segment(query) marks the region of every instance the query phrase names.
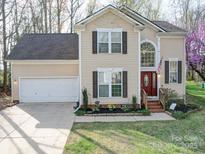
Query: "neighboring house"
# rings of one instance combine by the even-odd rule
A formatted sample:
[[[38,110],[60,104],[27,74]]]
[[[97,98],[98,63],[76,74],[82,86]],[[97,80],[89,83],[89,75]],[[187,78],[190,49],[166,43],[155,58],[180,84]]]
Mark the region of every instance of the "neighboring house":
[[[121,104],[131,103],[132,96],[137,96],[139,105],[141,89],[146,91],[150,99],[158,99],[159,95],[159,87],[164,87],[173,89],[180,95],[185,95],[185,83],[186,79],[185,72],[185,39],[186,31],[167,22],[163,21],[150,21],[139,14],[125,7],[118,9],[110,5],[82,20],[75,25],[75,30],[78,34],[25,34],[7,58],[11,65],[12,93],[13,100],[17,100],[21,102],[65,102],[82,101],[81,89],[87,88],[89,96],[89,103],[93,103],[98,100],[102,103]],[[159,63],[162,58],[161,66],[159,69]]]

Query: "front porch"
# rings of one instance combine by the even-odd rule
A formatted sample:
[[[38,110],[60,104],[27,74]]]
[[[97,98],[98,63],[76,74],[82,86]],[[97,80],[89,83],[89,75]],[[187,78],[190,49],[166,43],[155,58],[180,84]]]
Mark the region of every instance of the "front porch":
[[[149,98],[147,93],[143,88],[141,91],[141,106],[142,106],[146,109],[147,109],[151,112],[155,113],[156,112],[164,112],[165,110],[165,104],[167,97],[166,91],[164,89],[160,88],[159,89],[159,99],[152,99],[150,96]]]

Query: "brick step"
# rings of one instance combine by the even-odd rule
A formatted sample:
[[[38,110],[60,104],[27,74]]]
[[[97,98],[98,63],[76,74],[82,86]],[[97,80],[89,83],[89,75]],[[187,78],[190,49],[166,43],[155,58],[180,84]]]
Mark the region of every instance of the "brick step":
[[[148,109],[162,109],[162,106],[160,105],[157,105],[153,106],[148,106]]]
[[[149,102],[146,104],[152,106],[161,105],[160,103],[149,103]]]
[[[151,112],[155,113],[160,112],[164,112],[164,110],[162,106],[161,105],[158,100],[154,100],[152,101],[148,101],[148,105],[147,103],[148,108],[150,111]]]
[[[151,113],[152,112],[153,113],[164,112],[164,109],[149,109]]]
[[[159,103],[159,100],[148,100],[148,103]]]

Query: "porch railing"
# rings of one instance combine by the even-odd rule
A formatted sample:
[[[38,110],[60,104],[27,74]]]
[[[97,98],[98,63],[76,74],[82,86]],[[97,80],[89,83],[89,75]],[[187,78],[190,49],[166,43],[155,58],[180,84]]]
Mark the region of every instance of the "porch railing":
[[[159,100],[164,110],[165,110],[165,105],[167,101],[167,90],[162,88],[160,88],[159,91]]]
[[[148,110],[147,104],[148,100],[147,102],[147,94],[143,88],[141,91],[142,105],[144,105],[146,110],[147,108]]]

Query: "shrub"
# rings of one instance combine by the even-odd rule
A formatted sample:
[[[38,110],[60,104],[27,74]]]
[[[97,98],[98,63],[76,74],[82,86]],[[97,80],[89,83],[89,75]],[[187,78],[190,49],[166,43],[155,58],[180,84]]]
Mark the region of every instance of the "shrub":
[[[95,108],[94,106],[93,111],[98,112],[100,111],[100,102],[98,101],[95,102]]]
[[[128,105],[124,104],[122,106],[121,104],[121,109],[125,112],[129,112],[130,111],[130,107],[129,109]]]
[[[132,102],[133,110],[136,110],[137,97],[136,96],[132,96]]]
[[[172,89],[166,89],[167,91],[167,96],[168,94],[167,98],[168,96],[168,100],[173,99],[179,98],[179,97],[176,91]]]
[[[110,112],[111,111],[112,111],[116,108],[114,104],[108,104],[108,106],[107,106]]]
[[[86,111],[88,107],[88,98],[87,89],[85,87],[82,91],[83,99],[83,106]]]

